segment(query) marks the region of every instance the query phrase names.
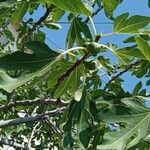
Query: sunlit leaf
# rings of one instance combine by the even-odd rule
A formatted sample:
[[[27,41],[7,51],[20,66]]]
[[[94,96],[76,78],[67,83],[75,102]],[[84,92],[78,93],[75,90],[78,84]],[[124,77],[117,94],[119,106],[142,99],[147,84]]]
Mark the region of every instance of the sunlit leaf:
[[[105,10],[108,14],[112,15],[113,12],[121,2],[123,0],[102,0],[103,6]]]
[[[103,116],[103,120],[109,123],[120,123],[125,124],[125,127],[120,129],[121,130],[117,131],[109,132],[104,135],[104,139],[101,145],[98,146],[97,149],[104,149],[102,150],[109,149],[115,149],[119,150],[122,149],[129,148],[135,145],[142,139],[149,134],[148,131],[150,124],[149,119],[150,121],[150,113],[148,112],[146,113],[136,114],[132,115],[116,116],[111,115],[113,116],[107,114]]]
[[[16,9],[15,14],[14,12],[11,18],[12,25],[13,24],[20,22],[23,17],[27,11],[28,7],[28,4],[25,2],[21,2],[23,3],[19,3],[17,6],[17,11]]]
[[[47,23],[45,24],[47,28],[48,27],[50,29],[57,30],[61,28],[61,26],[60,25],[56,23],[50,22],[51,23]]]
[[[150,47],[146,41],[141,38],[137,37],[135,38],[139,49],[147,59],[149,62],[150,60]]]
[[[92,38],[92,36],[88,27],[86,24],[87,23],[81,22],[83,21],[79,18],[74,18],[72,21],[71,25],[70,26],[66,40],[67,46],[69,48],[73,47],[73,46],[75,42],[79,45],[81,46],[82,45],[85,43],[85,39],[91,40]],[[83,36],[84,33],[84,38]]]
[[[55,97],[59,97],[66,93],[68,93],[70,95],[75,93],[81,85],[82,85],[83,81],[81,81],[81,77],[84,78],[84,76],[85,70],[83,65],[81,63],[81,65],[72,71],[71,74],[64,79],[56,90],[55,89],[54,95]],[[52,89],[55,88],[56,83],[57,85],[58,80],[61,76],[62,75],[70,68],[71,68],[73,64],[65,60],[63,60],[56,64],[56,66],[57,68],[53,70],[50,74],[50,76],[48,82],[48,87],[50,90],[54,90]]]
[[[129,17],[129,13],[124,13],[126,14],[123,14],[117,17],[114,22],[114,32],[116,33],[120,33],[135,34],[142,34],[142,31],[139,29],[142,29],[147,26],[150,22],[150,17],[142,16],[138,15],[132,16],[129,18],[127,17]]]
[[[67,11],[77,14],[78,13],[83,14],[89,16],[93,13],[92,12],[91,3],[90,5],[88,1],[72,0],[67,1],[65,0],[49,0],[48,2],[55,5],[61,9]]]
[[[7,96],[3,94],[0,92],[0,101],[3,100],[7,100]]]
[[[76,101],[80,101],[82,96],[82,90],[80,89],[78,90],[74,93],[74,98]]]

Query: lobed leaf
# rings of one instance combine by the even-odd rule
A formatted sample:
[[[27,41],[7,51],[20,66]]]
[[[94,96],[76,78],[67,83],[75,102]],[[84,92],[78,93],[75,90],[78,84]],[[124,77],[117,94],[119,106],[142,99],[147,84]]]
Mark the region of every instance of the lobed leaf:
[[[19,3],[17,6],[17,9],[16,10],[13,14],[11,18],[12,25],[13,24],[15,24],[21,21],[26,12],[27,12],[28,6],[27,2],[21,2],[23,3]]]
[[[121,129],[118,131],[109,132],[104,135],[104,139],[102,143],[102,144],[97,147],[99,149],[104,149],[102,150],[109,149],[114,149],[119,150],[132,147],[133,146],[137,144],[138,142],[149,134],[150,121],[150,112],[145,112],[147,113],[142,113],[131,115],[126,115],[118,116],[107,114],[102,117],[104,121],[105,121],[109,123],[125,123],[125,128]]]
[[[48,62],[43,62],[45,63],[44,66],[41,67],[36,70],[36,72],[33,68],[34,71],[31,73],[26,74],[22,75],[17,78],[13,78],[9,76],[3,71],[0,72],[0,89],[3,89],[7,91],[7,92],[11,92],[15,89],[34,79],[36,77],[40,77],[42,76],[51,70],[53,65],[59,60],[63,57],[62,56],[61,54],[59,55],[55,52],[51,52],[47,45],[45,45],[41,43],[36,42],[34,43],[28,43],[28,48],[30,47],[31,50],[36,54],[40,54],[42,58],[44,55],[46,57],[47,55],[49,59]],[[4,69],[5,67],[13,70],[16,65],[19,69],[28,69],[32,68],[33,62],[35,63],[36,66],[38,60],[38,62],[39,64],[40,62],[41,61],[36,59],[34,62],[33,59],[33,58],[29,60],[29,58],[24,55],[28,61],[24,62],[25,58],[21,60],[22,59],[18,59],[20,60],[19,64],[15,59],[17,57],[13,58],[15,55],[16,57],[16,53],[14,56],[12,53],[12,56],[10,56],[12,59],[15,66],[11,64],[11,62],[7,67],[7,63],[4,60],[8,59],[10,57],[6,57],[2,58],[3,61],[2,61],[5,65]],[[43,48],[41,52],[41,49],[40,44]],[[1,62],[1,66],[2,68],[2,64]],[[39,45],[39,49],[38,47]],[[51,59],[50,57],[51,55]],[[43,53],[43,56],[42,55]]]
[[[120,33],[135,34],[142,34],[142,30],[140,30],[147,26],[150,22],[150,17],[142,16],[138,15],[132,16],[129,18],[128,19],[129,13],[124,13],[126,14],[123,14],[117,17],[114,22],[114,32],[116,33]]]
[[[76,41],[77,45],[83,45],[85,43],[85,39],[90,40],[92,40],[92,36],[88,27],[86,23],[82,22],[80,18],[76,18],[76,16],[72,21],[71,25],[68,32],[66,40],[67,46],[69,48],[73,47],[73,45]],[[84,34],[84,38],[83,36]]]
[[[146,41],[141,38],[137,37],[135,38],[136,40],[136,42],[140,51],[141,51],[147,60],[150,61],[150,47]]]
[[[70,95],[74,94],[82,84],[83,81],[80,80],[80,78],[84,76],[84,74],[85,70],[83,65],[80,65],[80,66],[73,70],[70,75],[63,80],[60,85],[55,91],[54,93],[54,97],[59,97],[63,95],[68,93]],[[50,90],[54,90],[53,89],[57,83],[59,78],[70,68],[72,67],[73,63],[71,63],[66,60],[63,60],[59,62],[56,65],[56,69],[55,69],[51,72],[49,76],[50,76],[48,82],[48,87]]]
[[[0,67],[1,69],[10,70],[28,70],[33,71],[38,69],[42,67],[54,59],[58,56],[58,53],[57,53],[53,51],[45,44],[41,42],[35,41],[33,42],[26,43],[28,44],[26,46],[29,50],[30,48],[30,53],[20,52],[22,51],[15,52],[11,54],[5,56],[1,58],[0,59]]]
[[[59,8],[63,10],[68,11],[75,14],[82,14],[87,16],[91,16],[92,12],[92,10],[91,6],[89,2],[84,0],[85,1],[75,0],[67,0],[69,1],[63,0],[49,0],[48,2],[52,4],[53,4]]]
[[[103,6],[105,10],[108,14],[112,15],[113,12],[121,2],[123,0],[104,0],[102,1],[103,5]]]

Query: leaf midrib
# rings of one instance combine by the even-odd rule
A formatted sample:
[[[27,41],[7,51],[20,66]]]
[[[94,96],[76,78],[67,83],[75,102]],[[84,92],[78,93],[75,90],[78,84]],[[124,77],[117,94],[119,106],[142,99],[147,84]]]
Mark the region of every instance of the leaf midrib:
[[[144,21],[142,22],[141,22],[129,25],[130,26],[124,26],[126,27],[119,29],[121,30],[116,31],[115,29],[115,33],[118,33],[124,31],[122,30],[127,30],[128,28],[132,28],[131,27],[136,25],[137,26],[141,24],[143,24],[149,21]],[[126,33],[126,32],[125,31],[125,33]],[[133,31],[133,33],[134,33],[134,32]]]
[[[150,116],[150,112],[147,113],[139,114],[139,115],[144,115],[144,114],[147,114],[139,123],[135,125],[131,130],[125,134],[121,138],[118,139],[113,144],[109,144],[111,146],[115,144],[119,141],[124,138],[127,134],[131,133],[138,126],[143,122],[143,120],[145,120],[145,119]],[[135,115],[131,115],[131,116],[135,116]],[[137,116],[137,115],[136,115]]]

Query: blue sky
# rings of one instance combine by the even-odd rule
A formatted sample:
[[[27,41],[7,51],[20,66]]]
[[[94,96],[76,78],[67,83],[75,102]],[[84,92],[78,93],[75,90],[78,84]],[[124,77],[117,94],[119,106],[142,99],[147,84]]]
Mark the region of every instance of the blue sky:
[[[128,12],[131,14],[129,15],[137,15],[135,14],[141,15],[150,16],[150,9],[147,4],[148,4],[148,0],[124,0],[122,4],[115,10],[114,15],[115,16]],[[46,34],[46,38],[47,36],[46,42],[51,48],[56,49],[60,48],[62,49],[66,49],[65,42],[68,29],[70,25],[71,24],[61,24],[62,28],[61,29],[57,31],[53,31],[43,27],[42,32],[43,30]],[[150,93],[150,87],[145,86],[146,80],[144,79],[139,79],[132,76],[128,73],[125,73],[122,77],[124,80],[125,81],[123,85],[126,91],[133,91],[134,88],[136,84],[140,81],[142,81],[143,85],[144,89],[145,87]],[[106,42],[117,44],[121,47],[125,46],[123,42],[122,44],[122,40],[129,36],[125,35],[114,35],[112,36],[108,36],[101,39],[102,44],[103,43],[108,43]],[[103,34],[107,33],[111,33],[113,28],[112,24],[97,24],[95,25],[98,33],[103,33]],[[98,21],[103,22],[111,22],[105,15],[103,11],[101,11],[97,16],[92,19],[96,22]],[[38,10],[38,12],[37,14],[35,11],[34,16],[36,20],[46,11],[41,8]],[[107,57],[111,58],[112,62],[114,62],[117,60],[112,56],[113,55],[109,53],[108,52]],[[61,21],[66,21],[66,14],[62,19]],[[105,80],[107,82],[109,79],[105,77],[102,79]],[[89,24],[91,31],[92,31],[90,24]],[[40,14],[39,11],[39,10],[40,10]]]

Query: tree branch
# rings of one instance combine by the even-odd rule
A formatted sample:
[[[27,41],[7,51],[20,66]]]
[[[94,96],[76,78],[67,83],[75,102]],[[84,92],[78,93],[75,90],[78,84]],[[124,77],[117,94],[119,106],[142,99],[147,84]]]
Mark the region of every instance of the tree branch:
[[[100,8],[99,8],[93,13],[91,17],[93,18],[95,16],[104,8],[102,7]],[[89,18],[88,16],[85,21],[83,22],[88,23],[90,19]]]
[[[28,144],[29,149],[31,149],[31,144],[34,134],[36,131],[37,127],[40,123],[39,121],[33,128],[31,135],[29,139]]]
[[[27,150],[29,149],[25,146],[21,146],[23,145],[17,143],[12,140],[2,138],[0,141],[0,145],[1,144],[5,145],[10,146],[17,149],[19,148],[20,149]]]
[[[114,81],[128,71],[138,64],[140,61],[141,60],[137,60],[137,61],[131,64],[124,70],[117,74],[118,75],[113,76],[111,80],[109,80],[109,82],[105,85],[104,90],[106,90],[113,81]]]
[[[62,106],[67,106],[68,104],[68,103],[62,100],[59,100],[59,101],[55,99],[37,99],[35,100],[27,100],[12,102],[7,105],[4,105],[0,106],[0,111],[9,110],[14,107],[23,106],[28,106],[43,105],[49,105],[60,106],[64,107]]]
[[[33,35],[31,34],[36,30],[37,26],[41,25],[47,18],[51,12],[54,6],[52,5],[49,7],[48,7],[45,13],[38,21],[34,23],[31,29],[30,28],[27,34],[27,36]]]
[[[38,114],[34,116],[26,117],[22,118],[12,119],[4,121],[0,121],[0,128],[11,126],[16,126],[21,124],[30,122],[34,122],[46,119],[47,117],[45,116],[50,116],[59,115],[63,113],[65,111],[66,107],[61,107],[63,108],[58,108],[54,110],[46,112],[45,114],[41,113],[43,114]]]
[[[47,118],[46,121],[50,126],[55,133],[60,134],[61,134],[61,132],[58,127],[54,124],[50,118]]]
[[[55,91],[60,85],[63,80],[64,82],[64,79],[68,77],[77,67],[87,59],[90,55],[90,53],[87,53],[79,60],[69,69],[63,74],[62,74],[58,80],[57,81],[56,85],[54,86],[54,90],[52,91]],[[98,42],[100,38],[100,35],[96,35],[95,40],[95,42]]]
[[[87,53],[79,60],[69,69],[63,74],[61,75],[59,79],[58,79],[56,84],[54,88],[54,91],[60,86],[61,82],[71,74],[78,66],[88,58],[90,53]]]

